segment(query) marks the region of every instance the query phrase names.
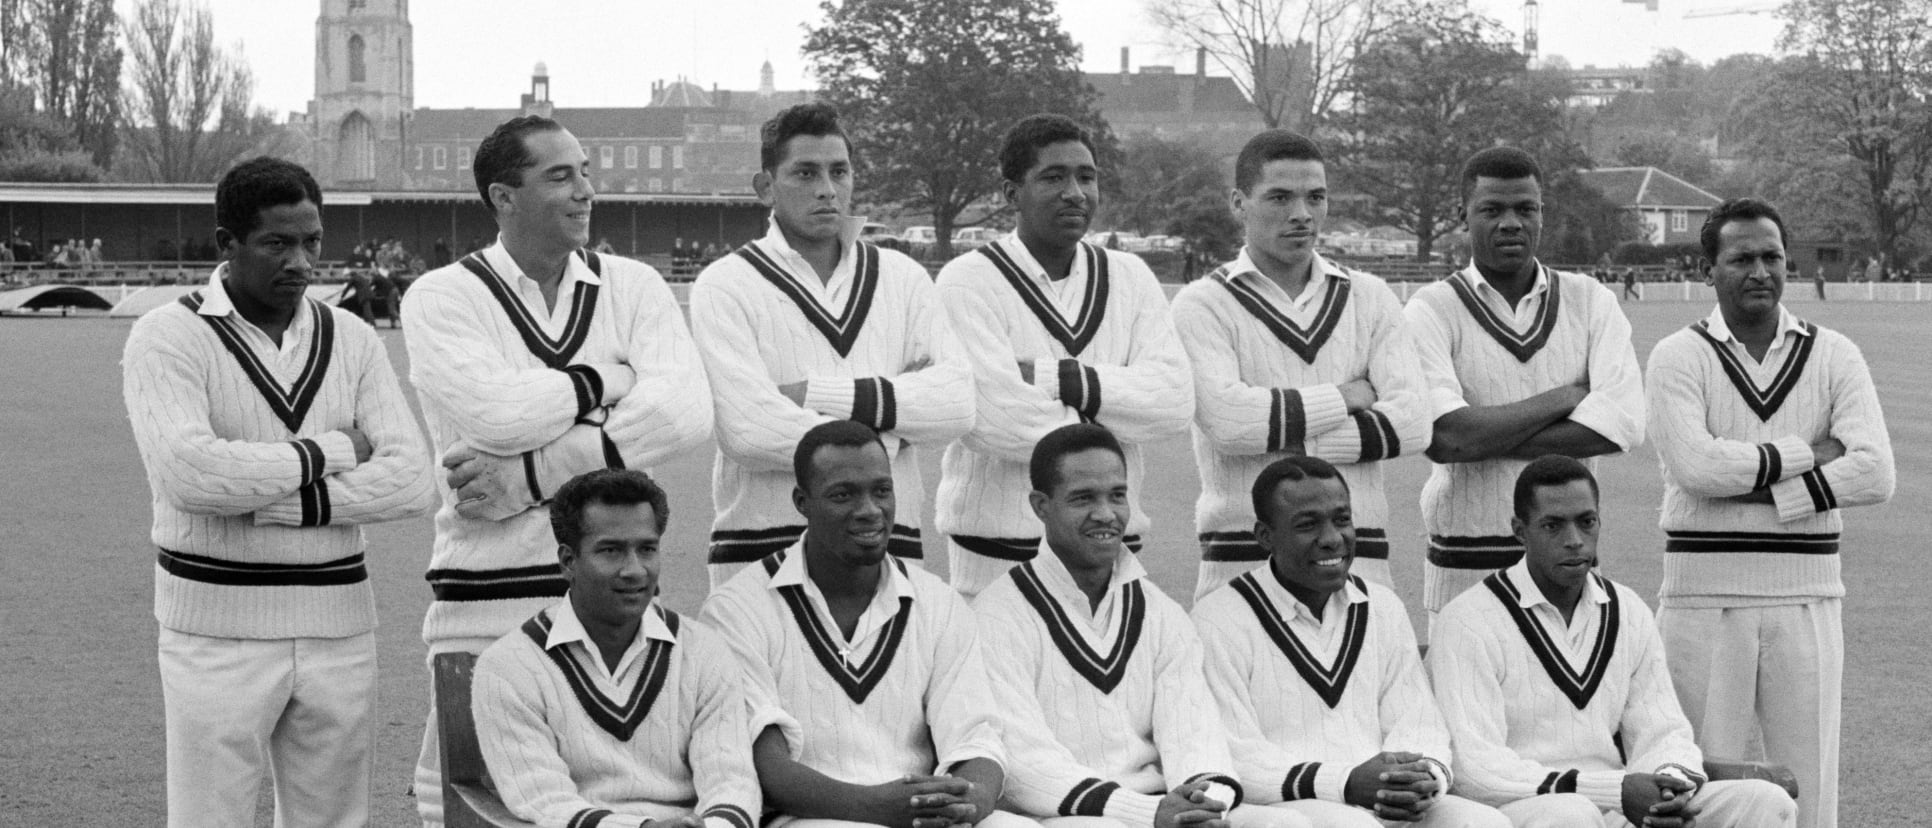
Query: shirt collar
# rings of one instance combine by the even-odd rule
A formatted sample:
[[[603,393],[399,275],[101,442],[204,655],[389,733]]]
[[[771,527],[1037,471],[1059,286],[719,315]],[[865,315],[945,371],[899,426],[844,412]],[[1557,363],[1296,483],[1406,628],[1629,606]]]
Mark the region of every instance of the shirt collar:
[[[1008,233],[996,242],[1012,259],[1021,271],[1038,283],[1046,284],[1053,281],[1042,266],[1034,258],[1015,230]],[[1085,276],[1087,269],[1086,257],[1076,251],[1069,273],[1068,279]]]
[[[863,216],[840,216],[839,239],[843,253],[848,254],[852,251],[868,218]],[[759,240],[772,251],[794,256],[799,255],[787,242],[774,217],[768,217],[767,233]],[[847,255],[841,255],[841,265],[848,259]]]
[[[1046,540],[1041,539],[1039,553],[1034,559],[1036,572],[1049,589],[1066,600],[1078,597],[1082,606],[1087,606],[1085,595],[1064,562],[1051,550]],[[1126,584],[1146,577],[1146,571],[1136,555],[1122,543],[1117,551],[1106,594],[1113,594]]]
[[[1473,261],[1454,275],[1465,279],[1467,284],[1479,293],[1486,292],[1500,300],[1503,295],[1482,276]],[[1531,288],[1523,297],[1526,300],[1548,291],[1550,282],[1547,268],[1539,260],[1536,264],[1536,273]]]
[[[1713,337],[1723,342],[1737,342],[1736,336],[1727,325],[1720,307],[1714,307],[1706,318],[1707,330]],[[1807,331],[1799,319],[1780,303],[1779,308],[1779,328],[1773,343],[1783,342],[1785,333],[1794,333],[1800,336],[1807,335]]]
[[[773,590],[788,586],[801,586],[813,593],[821,593],[817,586],[808,576],[806,566],[805,539],[802,537],[784,552],[785,558],[771,578],[767,588]],[[899,598],[914,598],[915,594],[910,579],[893,556],[887,555],[882,564],[883,574],[873,603],[895,605]]]
[[[238,313],[224,284],[229,267],[228,262],[222,262],[215,268],[203,293],[203,301],[197,313],[202,316],[218,317],[233,316],[237,321],[253,325]],[[288,329],[289,334],[306,330],[311,318],[309,302],[299,301]]]
[[[1554,604],[1547,599],[1530,575],[1527,555],[1505,571],[1505,575],[1518,589],[1518,605],[1526,609],[1541,604],[1549,605],[1554,609]],[[1598,577],[1591,577],[1586,579],[1581,603],[1605,604],[1609,602],[1609,595],[1601,588]]]
[[[579,642],[594,651],[594,643],[583,626],[567,595],[550,609],[551,627],[544,644],[545,650],[553,650],[572,642]],[[646,608],[642,617],[638,636],[628,645],[627,649],[637,647],[646,639],[656,639],[675,643],[675,636],[664,621],[657,603],[654,599]]]
[[[1286,297],[1299,305],[1303,302],[1303,297],[1319,296],[1320,285],[1325,284],[1328,279],[1350,279],[1346,270],[1327,260],[1318,253],[1312,253],[1310,277],[1299,295]],[[1260,270],[1251,257],[1248,248],[1244,245],[1234,260],[1227,265],[1228,279],[1246,279],[1259,289],[1270,289],[1285,296],[1285,292],[1270,278]]]
[[[536,281],[524,273],[504,246],[500,235],[496,242],[480,251],[481,255],[499,277],[514,290],[519,289],[519,280],[535,285]],[[559,284],[558,295],[567,297],[572,294],[568,291],[578,282],[602,286],[601,278],[590,270],[583,257],[573,253],[567,257],[564,275]]]
[[[1343,607],[1368,601],[1367,592],[1356,585],[1356,578],[1352,576],[1345,581],[1342,590],[1331,594],[1324,608],[1322,619],[1317,619],[1311,610],[1297,598],[1285,587],[1268,562],[1264,562],[1262,566],[1253,571],[1264,590],[1279,607],[1287,607],[1289,616],[1299,615],[1316,625],[1322,624],[1324,619],[1333,620],[1341,615]]]

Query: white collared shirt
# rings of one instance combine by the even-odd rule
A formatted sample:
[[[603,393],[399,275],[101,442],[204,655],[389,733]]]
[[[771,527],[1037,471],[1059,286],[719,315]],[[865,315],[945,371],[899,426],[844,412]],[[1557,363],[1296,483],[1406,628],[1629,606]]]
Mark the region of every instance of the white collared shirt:
[[[573,303],[571,299],[579,282],[602,286],[603,280],[590,270],[583,258],[575,255],[567,256],[564,272],[556,290],[554,303],[545,301],[539,282],[522,271],[499,237],[497,243],[482,249],[479,253],[514,295],[518,297],[533,317],[549,336],[558,337],[569,323]]]
[[[1706,318],[1707,330],[1714,338],[1729,345],[1735,353],[1748,360],[1750,364],[1783,364],[1780,356],[1787,347],[1796,342],[1797,338],[1810,335],[1800,320],[1780,303],[1779,308],[1778,330],[1762,359],[1753,357],[1743,343],[1728,326],[1719,307],[1714,307]]]
[[[828,632],[845,637],[838,655],[856,667],[870,651],[874,637],[898,614],[901,597],[916,600],[916,595],[903,572],[890,561],[881,566],[880,581],[870,602],[857,620],[850,636],[844,636],[821,589],[808,575],[802,539],[770,579],[767,589],[774,592],[786,586],[800,586]]]
[[[1036,561],[1036,571],[1049,593],[1087,626],[1090,632],[1104,640],[1111,640],[1120,623],[1119,610],[1121,587],[1128,583],[1145,578],[1146,572],[1135,554],[1122,545],[1117,552],[1107,588],[1097,605],[1092,602],[1081,588],[1070,571],[1043,538]]]
[[[575,643],[581,647],[587,657],[580,660],[594,664],[599,678],[605,685],[604,689],[615,697],[623,697],[622,689],[630,682],[624,680],[651,639],[675,643],[676,638],[650,604],[646,606],[638,630],[614,668],[610,667],[582,624],[568,594],[549,609],[552,625],[544,644],[544,649],[549,650]]]
[[[1601,624],[1598,606],[1609,603],[1610,598],[1599,585],[1596,578],[1586,578],[1582,596],[1567,622],[1563,617],[1560,609],[1543,594],[1529,571],[1527,556],[1507,570],[1507,577],[1522,590],[1517,604],[1528,611],[1544,629],[1554,632],[1560,631],[1573,657],[1578,661],[1585,659]]]
[[[1053,279],[1034,257],[1015,231],[1007,234],[1000,241],[1002,247],[1025,274],[1033,280],[1053,302],[1063,318],[1071,320],[1079,317],[1087,290],[1087,283],[1090,277],[1084,256],[1074,254],[1067,278]]]
[[[829,279],[821,279],[810,262],[790,245],[774,217],[768,220],[768,232],[758,240],[764,250],[781,264],[785,273],[827,308],[839,308],[844,306],[853,284],[857,258],[855,248],[860,230],[866,221],[865,217],[842,216],[840,220],[839,238],[840,256]]]
[[[1347,622],[1348,609],[1351,605],[1368,601],[1368,595],[1351,581],[1345,581],[1343,589],[1330,594],[1326,599],[1321,617],[1317,617],[1313,610],[1286,589],[1274,573],[1270,564],[1265,563],[1256,570],[1256,579],[1261,582],[1277,606],[1287,606],[1293,610],[1285,615],[1289,626],[1306,643],[1312,645],[1325,660],[1330,660],[1340,649]]]
[[[1304,315],[1325,295],[1327,280],[1334,278],[1348,279],[1347,272],[1331,264],[1318,254],[1311,255],[1310,275],[1300,291],[1292,296],[1274,280],[1261,271],[1254,262],[1247,247],[1243,246],[1235,259],[1226,266],[1230,279],[1242,279],[1252,285],[1271,303],[1279,307],[1291,309],[1296,316]]]
[[[1462,278],[1474,289],[1477,296],[1495,311],[1510,318],[1512,326],[1520,330],[1526,327],[1540,310],[1543,298],[1549,291],[1549,274],[1539,261],[1530,289],[1513,305],[1484,277],[1473,263],[1454,274],[1450,278]]]
[[[309,345],[315,321],[313,312],[306,298],[298,302],[294,314],[279,343],[237,311],[224,283],[230,265],[223,261],[212,273],[207,286],[202,293],[203,301],[197,313],[202,316],[230,317],[251,348],[274,372],[277,378],[285,382],[298,375],[309,359]]]

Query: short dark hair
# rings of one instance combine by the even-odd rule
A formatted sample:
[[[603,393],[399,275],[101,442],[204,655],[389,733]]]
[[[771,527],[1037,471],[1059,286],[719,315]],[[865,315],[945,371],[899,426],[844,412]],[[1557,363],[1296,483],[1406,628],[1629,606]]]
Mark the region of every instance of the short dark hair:
[[[551,131],[560,131],[565,128],[553,119],[535,115],[523,115],[509,120],[497,126],[480,144],[472,161],[472,169],[477,189],[483,200],[485,209],[494,217],[496,210],[489,194],[489,185],[499,183],[514,187],[522,186],[523,171],[537,162],[527,146],[524,138],[532,134]]]
[[[648,504],[652,509],[656,528],[661,534],[668,525],[668,497],[664,490],[644,472],[631,469],[601,469],[577,475],[558,488],[550,504],[549,517],[553,534],[558,544],[577,549],[584,532],[582,517],[586,507],[593,503],[614,506]]]
[[[324,204],[320,188],[313,176],[303,166],[281,159],[264,156],[242,162],[224,174],[217,185],[215,197],[216,224],[242,241],[258,227],[262,210],[278,206],[298,204],[305,200],[314,204],[319,210]]]
[[[1028,116],[1015,123],[1005,134],[999,156],[1001,173],[1004,180],[1016,182],[1022,181],[1026,173],[1037,163],[1040,150],[1053,144],[1076,140],[1097,156],[1091,132],[1070,118],[1062,115],[1044,113]]]
[[[1535,506],[1535,491],[1540,488],[1558,486],[1582,479],[1588,482],[1594,498],[1601,498],[1596,477],[1583,462],[1569,456],[1552,454],[1542,456],[1533,461],[1520,472],[1514,485],[1513,496],[1514,515],[1521,520],[1528,521]]]
[[[815,456],[820,448],[828,446],[851,447],[862,447],[869,444],[885,448],[876,431],[862,423],[852,420],[834,420],[817,425],[806,432],[800,440],[793,454],[793,466],[796,483],[801,490],[810,491],[813,478]]]
[[[828,103],[814,101],[786,108],[765,122],[760,128],[760,168],[768,173],[775,171],[784,160],[787,142],[793,138],[804,136],[817,137],[836,136],[845,142],[849,156],[852,152],[852,141],[840,124],[837,110]]]
[[[1326,163],[1318,145],[1309,138],[1285,129],[1270,129],[1257,134],[1244,145],[1237,157],[1234,177],[1235,187],[1246,193],[1260,177],[1263,167],[1270,162],[1280,160],[1296,160]]]
[[[1541,184],[1543,180],[1542,170],[1534,157],[1518,147],[1499,146],[1480,150],[1466,161],[1461,171],[1461,190],[1463,201],[1467,202],[1479,177],[1487,177],[1505,180],[1531,178]]]
[[[1700,241],[1707,262],[1715,262],[1720,251],[1720,236],[1723,226],[1729,223],[1768,219],[1777,227],[1781,245],[1788,245],[1787,229],[1778,210],[1770,203],[1752,197],[1741,197],[1724,201],[1709,213],[1700,230]]]
[[[1283,481],[1322,480],[1340,480],[1345,491],[1350,490],[1347,482],[1334,465],[1320,458],[1306,455],[1290,455],[1274,461],[1260,472],[1251,488],[1251,501],[1257,520],[1273,526],[1271,507],[1275,492]]]
[[[1042,437],[1031,453],[1029,468],[1030,481],[1033,489],[1048,494],[1062,481],[1060,463],[1066,456],[1093,449],[1103,449],[1111,452],[1125,462],[1124,450],[1116,437],[1106,427],[1092,423],[1076,423],[1057,428]]]

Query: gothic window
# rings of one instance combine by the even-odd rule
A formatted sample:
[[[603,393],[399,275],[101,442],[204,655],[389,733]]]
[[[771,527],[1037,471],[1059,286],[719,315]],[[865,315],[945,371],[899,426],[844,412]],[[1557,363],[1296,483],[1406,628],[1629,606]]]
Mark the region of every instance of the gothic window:
[[[348,42],[349,82],[366,82],[365,45],[363,39],[358,35],[351,35]]]
[[[663,150],[662,146],[654,145],[649,147],[648,151],[649,155],[649,167],[652,169],[661,169],[663,165]]]
[[[447,151],[445,146],[435,146],[432,148],[433,158],[433,167],[438,170],[446,169],[447,164]]]
[[[609,169],[613,167],[614,159],[614,147],[606,145],[599,148],[599,166],[604,169]]]
[[[638,156],[639,154],[637,145],[630,145],[625,147],[624,160],[624,166],[628,169],[636,169],[638,166]]]
[[[349,0],[348,7],[350,11],[361,11],[365,9],[366,5],[366,0]]]
[[[681,144],[672,147],[673,153],[673,160],[672,165],[674,169],[683,169],[685,165],[684,160],[684,148]]]
[[[466,146],[458,148],[457,165],[457,169],[462,170],[467,170],[471,168],[471,149]]]
[[[338,181],[368,181],[374,179],[375,141],[374,130],[369,120],[359,112],[354,112],[344,119],[339,131],[336,164]]]

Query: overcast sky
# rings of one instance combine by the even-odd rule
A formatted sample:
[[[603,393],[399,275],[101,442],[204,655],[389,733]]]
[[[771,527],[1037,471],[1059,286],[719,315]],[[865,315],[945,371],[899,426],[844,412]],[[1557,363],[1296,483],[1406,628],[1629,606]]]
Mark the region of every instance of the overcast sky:
[[[552,99],[565,106],[636,106],[648,102],[651,82],[685,76],[705,87],[756,89],[760,63],[771,60],[781,90],[810,87],[809,69],[798,54],[805,26],[823,19],[818,0],[413,0],[410,4],[416,64],[415,106],[436,107],[514,107],[536,61],[546,61],[552,77]],[[1685,10],[1771,6],[1769,0],[1663,0],[1657,13],[1629,0],[1542,0],[1541,41],[1544,55],[1561,54],[1574,66],[1642,64],[1658,49],[1676,47],[1707,63],[1737,52],[1770,52],[1779,26],[1769,14],[1683,19]],[[205,0],[214,13],[218,40],[241,45],[255,72],[257,102],[276,111],[302,111],[313,94],[314,24],[320,4],[311,0]],[[1143,0],[1057,0],[1063,23],[1083,49],[1084,66],[1093,71],[1118,71],[1120,47],[1131,47],[1133,65],[1166,64],[1191,73],[1192,52],[1174,49],[1165,34],[1148,22]],[[1521,0],[1471,0],[1473,5],[1521,35]],[[124,16],[130,14],[135,0],[117,0]]]

